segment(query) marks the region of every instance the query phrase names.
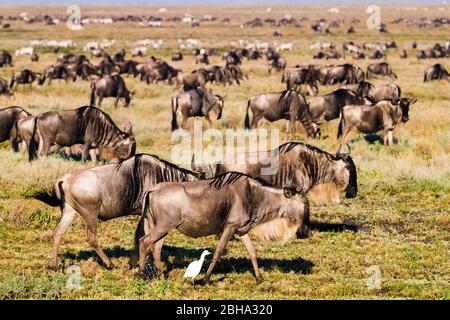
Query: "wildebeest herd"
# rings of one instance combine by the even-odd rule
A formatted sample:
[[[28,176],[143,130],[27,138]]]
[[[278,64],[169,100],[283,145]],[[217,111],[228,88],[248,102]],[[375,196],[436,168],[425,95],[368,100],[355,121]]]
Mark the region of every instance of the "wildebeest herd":
[[[42,72],[26,69],[14,71],[9,82],[0,78],[0,94],[11,97],[20,85],[43,85],[57,79],[64,80],[68,84],[80,80],[89,81],[90,95],[85,97],[88,105],[71,110],[51,111],[34,115],[19,106],[0,109],[0,141],[9,140],[13,151],[27,150],[29,161],[46,156],[53,150],[81,145],[81,161],[97,160],[106,149],[118,162],[75,171],[57,180],[52,191],[35,192],[32,197],[61,209],[62,217],[53,234],[53,252],[51,268],[58,269],[58,249],[63,236],[77,215],[81,215],[86,224],[86,239],[108,269],[114,265],[97,241],[97,221],[132,215],[141,215],[135,234],[135,251],[129,263],[133,266],[139,261],[139,274],[146,275],[146,255],[151,251],[157,272],[162,272],[161,252],[166,234],[175,229],[190,237],[218,235],[219,241],[204,280],[208,280],[227,243],[236,235],[241,238],[251,259],[257,281],[262,280],[250,234],[262,239],[286,241],[295,234],[300,238],[308,237],[311,214],[307,195],[312,195],[324,203],[338,203],[342,192],[348,198],[356,198],[358,191],[356,166],[350,154],[342,151],[353,128],[367,134],[383,131],[385,146],[393,145],[392,133],[399,123],[409,121],[409,107],[418,99],[403,96],[400,86],[394,83],[376,86],[368,81],[379,76],[397,79],[397,75],[387,62],[372,63],[364,70],[355,64],[326,65],[318,64],[288,66],[288,61],[276,49],[269,47],[262,50],[241,47],[222,54],[223,66],[211,65],[209,57],[219,54],[215,49],[194,49],[195,64],[202,67],[187,73],[152,55],[145,63],[126,58],[127,50],[123,49],[111,56],[103,49],[96,53],[102,60],[96,65],[85,55],[65,54],[58,56],[57,61]],[[276,173],[269,175],[260,174],[263,165],[215,163],[210,166],[197,165],[194,160],[190,171],[150,154],[136,153],[136,142],[130,122],[122,131],[101,108],[103,98],[114,97],[114,108],[124,98],[124,107],[132,107],[133,90],[127,87],[126,76],[138,77],[144,83],[167,82],[176,91],[171,99],[167,99],[167,112],[172,115],[171,130],[179,129],[177,115],[182,114],[181,129],[188,129],[187,122],[188,117],[204,117],[212,127],[210,113],[214,112],[218,121],[228,111],[225,107],[226,97],[214,93],[209,85],[237,85],[250,79],[239,67],[247,60],[257,60],[266,57],[269,75],[276,70],[287,88],[283,91],[259,93],[248,98],[243,126],[249,130],[256,129],[263,118],[270,122],[285,119],[293,132],[298,121],[302,125],[308,138],[317,139],[321,137],[320,127],[324,122],[339,119],[337,131],[340,147],[336,152],[331,153],[302,142],[286,142],[263,156],[279,164]],[[423,81],[449,79],[447,69],[440,63],[425,69]],[[5,51],[0,54],[0,66],[14,66],[11,54]],[[342,85],[328,94],[317,95],[319,86]],[[375,47],[374,59],[383,57],[385,48]],[[177,51],[172,53],[172,61],[182,61],[183,54]],[[346,44],[346,50],[360,52],[354,44]],[[339,55],[326,54],[328,58],[339,59]],[[432,49],[445,52],[445,45]]]

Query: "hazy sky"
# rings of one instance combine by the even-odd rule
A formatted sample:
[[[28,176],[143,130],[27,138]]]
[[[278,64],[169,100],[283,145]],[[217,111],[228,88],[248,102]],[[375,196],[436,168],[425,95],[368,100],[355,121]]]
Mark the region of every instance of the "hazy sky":
[[[249,3],[272,4],[286,4],[305,3],[310,4],[319,3],[323,4],[356,3],[369,3],[373,4],[384,3],[390,4],[395,3],[416,3],[436,4],[438,5],[444,2],[441,0],[327,0],[267,0],[263,1],[251,0],[94,0],[96,1],[88,0],[0,0],[0,8],[2,4],[11,5],[28,5],[32,4],[39,5],[45,5],[58,4],[62,5],[67,4],[92,5],[115,4],[152,4],[156,5],[181,4],[241,4]]]

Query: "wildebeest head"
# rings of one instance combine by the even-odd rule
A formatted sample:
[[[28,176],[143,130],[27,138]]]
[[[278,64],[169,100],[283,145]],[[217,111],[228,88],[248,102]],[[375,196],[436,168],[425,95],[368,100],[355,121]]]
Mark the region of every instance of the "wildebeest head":
[[[215,105],[214,105],[213,109],[217,114],[217,119],[220,120],[221,118],[224,106],[224,97],[223,97],[219,95],[215,95],[216,101]]]
[[[356,167],[350,155],[350,147],[347,145],[349,149],[348,153],[342,153],[341,150],[342,145],[340,145],[336,153],[336,157],[339,161],[337,163],[334,174],[335,178],[334,181],[337,187],[341,190],[345,190],[347,198],[352,198],[356,197],[357,193],[357,174]]]
[[[406,123],[408,120],[409,122],[409,108],[410,104],[414,104],[417,100],[416,98],[402,98],[397,101],[397,102],[401,109],[402,113],[402,121]]]
[[[132,129],[132,124],[128,121],[125,126],[124,131],[120,135],[121,140],[114,145],[112,149],[114,156],[120,159],[127,159],[135,155],[136,147],[136,141]]]

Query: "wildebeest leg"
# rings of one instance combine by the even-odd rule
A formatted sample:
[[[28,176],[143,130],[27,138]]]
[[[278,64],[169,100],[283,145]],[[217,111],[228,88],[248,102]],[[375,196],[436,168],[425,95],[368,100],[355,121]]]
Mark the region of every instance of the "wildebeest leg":
[[[209,125],[210,126],[212,126],[212,122],[209,116],[209,113],[206,113],[205,118]]]
[[[388,133],[388,137],[389,145],[393,145],[393,132],[391,129]]]
[[[96,164],[97,162],[97,149],[90,149],[89,152],[89,154],[93,163]]]
[[[98,97],[98,103],[97,105],[100,109],[102,102],[103,98],[103,94],[99,94]]]
[[[38,132],[39,139],[38,154],[40,157],[48,155],[50,148],[52,145],[54,141],[50,141],[50,140],[48,137],[46,138]]]
[[[217,246],[215,251],[211,262],[205,275],[204,280],[207,285],[210,281],[210,277],[215,266],[227,244],[232,238],[235,233],[236,229],[236,227],[226,227],[223,231],[221,235]]]
[[[83,218],[85,219],[86,225],[87,241],[92,248],[94,248],[94,249],[103,262],[106,268],[110,269],[113,268],[113,264],[109,258],[104,252],[99,244],[98,245],[96,230],[97,225],[96,216],[91,218],[90,216],[84,215]]]
[[[115,98],[114,107],[115,108],[117,108],[120,97],[119,95]]]
[[[52,260],[50,268],[56,270],[58,266],[58,249],[63,236],[66,232],[76,217],[77,212],[69,205],[65,204],[62,210],[62,216],[60,221],[55,229],[53,233],[53,253]]]
[[[182,114],[183,119],[182,122],[181,127],[186,130],[187,126],[187,124],[188,116],[184,114]]]
[[[149,251],[151,250],[154,257],[155,257],[156,243],[164,238],[171,229],[176,227],[176,225],[170,227],[166,226],[163,227],[159,226],[159,228],[155,226],[150,233],[146,235],[139,240],[139,272],[144,275],[145,267],[146,257]],[[158,258],[160,264],[156,266],[158,274],[161,270],[159,267],[161,267],[160,258]],[[160,245],[162,246],[163,240]]]
[[[83,147],[82,158],[82,162],[86,162],[87,160],[88,155],[90,151],[90,143],[85,143]]]
[[[154,244],[154,248],[152,252],[153,256],[154,263],[158,270],[162,270],[163,268],[163,266],[161,260],[161,252],[164,242],[164,238],[163,237]]]
[[[255,249],[248,234],[246,234],[240,237],[243,242],[251,259],[255,274],[256,279],[258,283],[262,282],[262,278],[257,262],[256,250]]]
[[[262,115],[258,115],[254,113],[253,116],[253,117],[250,127],[252,129],[256,129],[258,125],[259,120],[262,118]]]
[[[393,141],[392,130],[387,130],[384,132],[383,143],[384,145],[389,146],[393,144]]]

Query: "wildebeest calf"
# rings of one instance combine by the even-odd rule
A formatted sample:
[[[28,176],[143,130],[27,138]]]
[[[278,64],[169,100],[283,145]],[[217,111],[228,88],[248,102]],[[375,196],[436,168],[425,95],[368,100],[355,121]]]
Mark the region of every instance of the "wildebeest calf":
[[[128,107],[131,101],[131,97],[135,92],[127,89],[124,79],[119,75],[114,75],[112,76],[105,76],[95,82],[91,84],[91,98],[90,102],[91,106],[95,106],[96,98],[98,96],[98,102],[97,106],[101,108],[101,104],[104,97],[115,97],[114,107],[116,108],[118,104],[120,98],[125,98],[125,103],[124,107]]]
[[[188,236],[197,238],[212,235],[220,235],[219,241],[204,279],[207,284],[213,270],[227,244],[235,234],[240,236],[247,250],[252,262],[257,282],[261,282],[262,278],[257,263],[256,252],[248,234],[253,229],[254,233],[261,238],[272,241],[277,240],[285,242],[294,235],[303,222],[305,215],[309,215],[309,205],[307,199],[292,188],[276,189],[241,173],[233,172],[224,174],[212,179],[200,181],[172,183],[161,183],[149,191],[144,198],[143,207],[143,216],[146,220],[148,230],[139,242],[139,273],[144,273],[147,252],[152,251],[155,265],[158,271],[162,271],[161,250],[165,238],[169,232],[175,229]]]
[[[349,134],[355,126],[360,132],[368,134],[375,133],[381,130],[384,130],[384,145],[392,145],[393,141],[392,132],[400,121],[407,122],[409,119],[409,105],[414,103],[418,100],[409,98],[402,98],[398,100],[384,101],[379,101],[376,105],[372,106],[349,105],[344,107],[341,112],[341,117],[338,129],[338,133],[337,137],[342,139],[341,143],[345,143],[347,141]]]

